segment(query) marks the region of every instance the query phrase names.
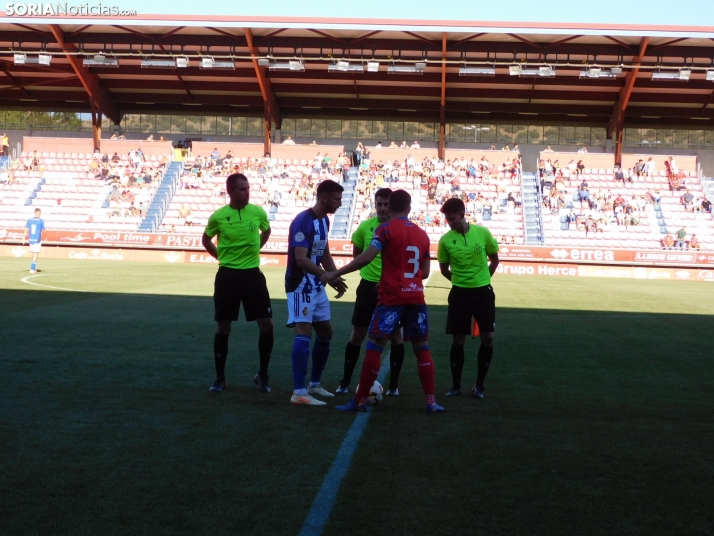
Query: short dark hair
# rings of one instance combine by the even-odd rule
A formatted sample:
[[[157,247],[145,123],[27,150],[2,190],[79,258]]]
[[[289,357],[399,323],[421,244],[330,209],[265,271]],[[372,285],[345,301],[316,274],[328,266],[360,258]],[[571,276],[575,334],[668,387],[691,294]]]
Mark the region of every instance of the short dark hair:
[[[247,177],[241,173],[235,173],[228,176],[226,180],[226,191],[233,190],[236,184],[239,180],[243,180],[249,182]]]
[[[465,214],[465,206],[463,201],[459,198],[454,197],[449,199],[445,201],[440,210],[444,214]]]
[[[390,188],[381,188],[376,191],[374,195],[375,199],[380,198],[388,199],[393,192]]]
[[[408,210],[411,204],[411,195],[404,190],[399,189],[393,192],[389,197],[389,208],[391,212],[396,212],[400,213]]]
[[[318,186],[316,192],[318,198],[324,194],[333,193],[340,193],[344,191],[344,188],[338,183],[332,180],[327,179],[321,182]]]

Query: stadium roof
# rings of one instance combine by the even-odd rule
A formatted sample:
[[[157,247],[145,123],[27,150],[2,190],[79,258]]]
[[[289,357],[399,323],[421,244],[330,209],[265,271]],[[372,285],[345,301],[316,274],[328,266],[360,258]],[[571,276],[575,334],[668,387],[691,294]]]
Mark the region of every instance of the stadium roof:
[[[348,18],[259,15],[225,16],[182,13],[110,18],[89,17],[0,17],[0,107],[4,109],[99,110],[116,122],[123,113],[192,113],[224,115],[262,115],[267,108],[277,125],[284,116],[393,117],[440,121],[479,120],[517,120],[572,121],[606,124],[622,110],[626,122],[709,125],[714,119],[714,28],[687,24],[670,5],[671,24],[656,24],[644,17],[646,24],[617,24],[610,20],[566,22],[550,14],[555,23],[409,19]],[[118,66],[84,64],[96,55],[117,59]],[[142,60],[169,60],[168,67],[142,66]],[[188,57],[188,67],[171,66],[176,57]],[[214,68],[200,68],[200,59],[212,56]],[[52,57],[49,65],[36,63],[41,52]],[[15,52],[23,52],[30,60],[17,65]],[[411,71],[392,75],[390,65]],[[368,62],[379,63],[378,71],[369,73]],[[226,62],[229,69],[216,68]]]

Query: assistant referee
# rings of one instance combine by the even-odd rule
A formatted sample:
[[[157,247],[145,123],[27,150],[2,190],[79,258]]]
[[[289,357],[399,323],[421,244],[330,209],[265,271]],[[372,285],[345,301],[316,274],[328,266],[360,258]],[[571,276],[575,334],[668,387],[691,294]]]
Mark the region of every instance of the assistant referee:
[[[237,321],[242,301],[246,321],[257,321],[260,334],[258,344],[260,368],[253,380],[261,392],[270,392],[268,381],[268,368],[274,340],[271,303],[265,277],[260,270],[260,250],[272,233],[265,209],[249,203],[250,186],[246,175],[238,173],[229,176],[226,181],[226,191],[230,198],[230,204],[219,209],[210,216],[202,238],[202,243],[207,252],[219,261],[219,268],[215,278],[214,291],[215,318],[217,326],[214,342],[214,357],[217,378],[209,390],[221,392],[226,388],[225,368],[232,322]],[[216,235],[219,241],[217,247],[212,241]]]
[[[453,382],[452,387],[446,396],[456,396],[461,394],[461,379],[464,362],[464,348],[466,336],[472,332],[470,319],[474,318],[480,330],[481,343],[478,354],[478,367],[476,384],[472,388],[473,395],[481,400],[484,395],[484,383],[493,355],[495,320],[495,296],[491,284],[491,279],[499,263],[497,242],[487,228],[469,223],[465,218],[465,206],[462,200],[453,197],[444,203],[441,210],[451,229],[439,241],[437,257],[442,275],[452,282],[452,288],[449,294],[446,333],[453,335],[450,360]]]

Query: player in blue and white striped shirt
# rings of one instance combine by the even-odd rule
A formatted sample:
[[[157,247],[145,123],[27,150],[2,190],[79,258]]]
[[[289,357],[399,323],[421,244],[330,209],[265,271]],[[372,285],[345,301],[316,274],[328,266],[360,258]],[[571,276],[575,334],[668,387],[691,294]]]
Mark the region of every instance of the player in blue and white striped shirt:
[[[334,181],[326,180],[318,185],[315,206],[296,215],[289,228],[288,261],[285,280],[288,308],[288,325],[294,327],[295,338],[291,355],[294,381],[294,391],[290,403],[306,405],[327,405],[310,395],[329,397],[335,396],[320,386],[320,379],[329,355],[332,332],[329,301],[321,280],[322,275],[335,269],[335,264],[330,254],[328,241],[329,227],[328,214],[333,214],[341,205],[343,187]],[[305,382],[310,354],[310,345],[313,327],[316,333],[316,339],[312,353],[312,369],[309,387]],[[342,297],[347,287],[341,278],[330,285],[338,291],[337,298]]]
[[[32,255],[32,259],[30,267],[30,273],[36,273],[36,268],[37,258],[40,251],[42,241],[45,236],[45,225],[44,221],[41,217],[41,211],[38,207],[34,212],[34,216],[27,221],[23,235],[23,244],[27,239],[29,244]]]

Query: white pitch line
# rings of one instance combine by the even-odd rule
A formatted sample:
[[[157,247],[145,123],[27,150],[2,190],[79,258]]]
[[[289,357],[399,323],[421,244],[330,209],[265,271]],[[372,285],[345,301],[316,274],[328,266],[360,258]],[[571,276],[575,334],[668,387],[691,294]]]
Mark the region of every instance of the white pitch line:
[[[49,274],[38,274],[36,275],[28,276],[20,280],[24,283],[35,286],[66,291],[86,293],[90,291],[83,290],[66,288],[47,285],[45,285],[29,281],[27,281],[31,278],[44,276]]]
[[[300,536],[320,536],[329,519],[337,497],[341,483],[348,471],[359,441],[366,427],[371,411],[366,413],[358,413],[339,449],[331,467],[324,479],[323,483],[314,500],[309,514],[300,532]],[[377,379],[382,384],[389,369],[389,353],[381,362],[380,372]]]

